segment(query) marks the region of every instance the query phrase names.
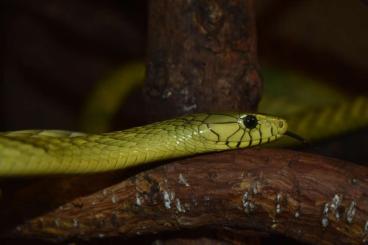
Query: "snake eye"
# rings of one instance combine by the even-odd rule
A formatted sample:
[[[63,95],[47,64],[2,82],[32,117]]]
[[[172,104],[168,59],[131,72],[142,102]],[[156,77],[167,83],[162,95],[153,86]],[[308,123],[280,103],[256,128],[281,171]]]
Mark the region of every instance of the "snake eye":
[[[244,124],[247,128],[251,129],[255,128],[257,126],[258,122],[257,118],[253,115],[248,115],[244,118],[243,119]]]

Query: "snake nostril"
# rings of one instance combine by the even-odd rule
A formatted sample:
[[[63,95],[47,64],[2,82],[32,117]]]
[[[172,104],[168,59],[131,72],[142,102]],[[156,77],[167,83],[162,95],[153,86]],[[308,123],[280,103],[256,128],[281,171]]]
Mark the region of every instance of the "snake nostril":
[[[279,128],[283,128],[284,126],[284,122],[283,121],[279,121]]]

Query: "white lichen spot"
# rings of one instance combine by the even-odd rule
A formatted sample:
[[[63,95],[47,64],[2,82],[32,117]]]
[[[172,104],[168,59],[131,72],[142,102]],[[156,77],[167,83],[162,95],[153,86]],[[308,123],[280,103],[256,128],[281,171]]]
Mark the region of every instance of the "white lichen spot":
[[[276,229],[278,225],[277,223],[273,223],[271,226],[272,229]]]
[[[193,110],[197,108],[197,105],[195,104],[194,104],[187,106],[185,105],[183,106],[183,110],[184,112],[188,112]]]
[[[329,203],[325,203],[323,210],[321,223],[322,225],[322,227],[326,228],[328,226],[329,222],[328,216],[329,208],[330,203],[329,205]]]
[[[276,202],[280,202],[282,198],[282,194],[280,193],[278,193],[276,197]]]
[[[103,196],[106,196],[107,194],[107,190],[105,188],[102,192]]]
[[[342,200],[342,195],[336,194],[335,194],[330,205],[330,206],[333,211],[337,209],[341,204]]]
[[[276,203],[275,208],[276,214],[280,214],[282,211],[281,205],[282,195],[283,194],[279,193],[276,195]]]
[[[242,198],[243,204],[247,201],[248,201],[249,196],[248,198],[249,194],[250,193],[246,192],[242,195],[244,196]]]
[[[368,220],[367,220],[364,226],[363,231],[364,235],[363,233],[363,241],[364,245],[366,243],[368,243]]]
[[[79,227],[79,223],[78,219],[74,218],[73,221],[73,227],[78,228]]]
[[[255,195],[261,192],[261,185],[259,181],[254,181],[256,182],[252,183],[252,191],[254,195]]]
[[[97,213],[96,215],[95,213],[95,218],[98,219],[103,219],[105,217],[103,213]]]
[[[276,213],[279,214],[281,213],[281,205],[280,204],[276,204]]]
[[[353,200],[350,204],[349,208],[347,210],[346,215],[346,219],[349,224],[351,224],[353,221],[354,215],[355,217],[356,209],[356,205],[357,205],[355,201]]]
[[[181,204],[180,199],[176,198],[176,208],[178,212],[180,212],[185,213],[185,209],[184,208]]]
[[[172,96],[172,91],[168,90],[164,91],[164,93],[162,94],[162,98],[165,99],[170,98],[168,97]]]
[[[250,193],[246,192],[243,195],[242,200],[243,208],[245,213],[249,214],[250,213],[254,210],[255,206],[249,199],[249,194]]]
[[[328,216],[329,208],[329,204],[327,203],[326,202],[323,210],[323,216]]]
[[[104,238],[105,236],[105,234],[101,233],[99,233],[98,236],[100,238]]]
[[[57,227],[60,227],[60,221],[57,217],[54,221],[54,225]]]
[[[136,193],[136,204],[137,206],[141,206],[142,205],[142,201],[139,193]]]
[[[93,205],[91,206],[95,206],[96,204],[96,202],[94,200],[91,204]]]
[[[339,219],[340,217],[340,215],[339,210],[338,210],[342,202],[343,198],[343,196],[339,194],[335,194],[331,202],[330,207],[331,209],[335,214],[336,219]]]
[[[300,216],[300,212],[298,211],[296,211],[294,215],[295,218],[299,218]]]
[[[169,195],[170,193],[170,197],[171,201],[173,201],[175,197],[175,192],[170,192]]]
[[[325,228],[328,226],[329,222],[329,221],[327,217],[323,217],[321,221],[322,226]]]
[[[171,201],[169,193],[167,191],[163,191],[163,195],[164,203],[165,208],[170,209],[171,207]]]
[[[16,227],[16,231],[20,232],[22,229],[22,227],[20,225]]]
[[[190,186],[186,179],[182,174],[181,172],[179,175],[179,183],[185,185],[187,187],[189,187]]]
[[[184,203],[184,205],[183,205],[186,211],[189,211],[191,207],[189,203]]]
[[[114,193],[111,198],[112,203],[115,204],[116,204],[118,200],[117,201],[117,197]]]
[[[356,178],[352,178],[351,181],[352,184],[357,184],[358,180]]]

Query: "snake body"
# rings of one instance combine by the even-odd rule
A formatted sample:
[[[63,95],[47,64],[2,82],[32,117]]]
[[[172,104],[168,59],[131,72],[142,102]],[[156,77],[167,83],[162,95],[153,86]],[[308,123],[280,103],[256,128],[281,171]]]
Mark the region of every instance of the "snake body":
[[[225,113],[227,114],[194,114],[121,131],[99,134],[90,134],[53,130],[32,130],[16,131],[0,133],[0,176],[11,176],[57,174],[75,174],[101,172],[127,168],[133,166],[156,161],[193,155],[202,153],[249,147],[273,141],[282,136],[287,131],[287,124],[285,120],[267,115],[253,114]]]

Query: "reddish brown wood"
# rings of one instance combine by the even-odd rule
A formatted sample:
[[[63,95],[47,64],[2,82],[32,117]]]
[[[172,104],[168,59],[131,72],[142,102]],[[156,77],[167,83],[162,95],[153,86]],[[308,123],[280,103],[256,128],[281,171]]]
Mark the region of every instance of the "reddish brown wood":
[[[15,232],[17,236],[40,237],[52,239],[84,238],[118,236],[126,237],[185,229],[197,229],[204,226],[209,226],[217,228],[242,229],[252,230],[258,232],[277,233],[306,242],[318,244],[359,244],[368,238],[368,171],[366,167],[321,156],[284,150],[260,149],[245,150],[203,155],[178,161],[143,172],[127,179],[120,183],[88,196],[78,198],[45,215],[36,218],[17,228]]]
[[[256,53],[256,39],[253,0],[176,1],[166,0],[150,1],[149,13],[148,71],[145,87],[145,94],[150,120],[156,120],[196,112],[233,111],[250,111],[255,110],[260,98],[261,84]]]
[[[146,108],[146,118],[148,122],[161,120],[196,112],[251,111],[255,111],[260,98],[262,83],[260,77],[256,49],[256,33],[254,0],[220,0],[206,1],[202,0],[190,1],[180,1],[160,0],[149,2],[149,12],[147,77],[144,88],[144,93]],[[197,241],[190,244],[201,244],[203,241]],[[250,244],[258,244],[254,242]]]

